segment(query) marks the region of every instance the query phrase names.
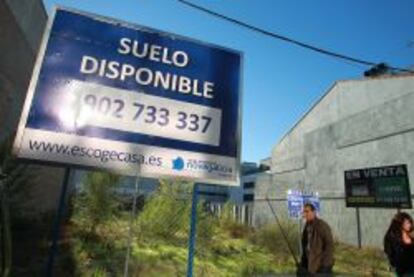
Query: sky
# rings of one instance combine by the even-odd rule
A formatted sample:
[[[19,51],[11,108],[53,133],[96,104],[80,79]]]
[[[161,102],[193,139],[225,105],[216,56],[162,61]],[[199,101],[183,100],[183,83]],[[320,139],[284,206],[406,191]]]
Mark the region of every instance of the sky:
[[[242,160],[257,162],[271,155],[271,150],[313,104],[338,80],[363,78],[363,73],[368,67],[354,64],[329,57],[256,33],[190,8],[174,0],[44,0],[45,6],[49,14],[56,4],[108,16],[235,49],[244,53],[243,83]],[[408,67],[414,65],[414,1],[408,0],[337,0],[290,1],[268,0],[190,0],[194,3],[264,29],[274,32],[323,48],[351,56],[375,62],[384,62],[397,67]]]

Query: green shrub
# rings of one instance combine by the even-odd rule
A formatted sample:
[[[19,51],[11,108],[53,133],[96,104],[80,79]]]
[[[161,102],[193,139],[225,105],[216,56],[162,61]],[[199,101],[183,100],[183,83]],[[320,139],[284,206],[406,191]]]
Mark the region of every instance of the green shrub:
[[[190,207],[191,203],[191,198],[189,197],[191,188],[189,183],[185,183],[181,184],[176,181],[161,180],[158,191],[151,196],[147,201],[142,211],[138,216],[135,229],[136,235],[139,240],[158,239],[169,240],[175,243],[178,235],[187,233]]]
[[[178,180],[171,181],[167,180],[161,180],[158,191],[151,196],[147,201],[142,211],[137,217],[135,232],[139,241],[155,241],[160,240],[176,244],[186,245],[188,241],[188,237],[190,225],[191,200],[193,185],[189,183]],[[205,210],[203,201],[199,201],[197,207],[197,244],[200,249],[207,247],[215,233],[217,223],[217,219],[215,218]]]
[[[91,275],[91,277],[106,277],[108,276],[107,272],[103,269],[102,268],[98,268],[96,269],[95,269]]]
[[[250,238],[253,243],[265,248],[266,249],[277,256],[290,256],[290,251],[287,243],[288,243],[297,257],[299,254],[299,248],[298,243],[300,239],[300,236],[297,224],[284,218],[281,222],[282,229],[287,238],[287,241],[286,240],[279,226],[275,223],[269,224],[262,226],[253,233]]]
[[[196,253],[194,263],[194,272],[196,276],[271,276],[278,274],[293,275],[296,269],[282,232],[277,224],[268,224],[255,229],[235,222],[231,204],[226,204],[219,216],[212,215],[205,207],[203,201],[199,201],[197,211]],[[188,239],[190,219],[192,184],[186,182],[162,180],[159,189],[146,202],[134,223],[134,239],[132,245],[129,271],[131,276],[184,276],[186,272],[188,249]],[[92,239],[84,239],[82,227],[75,224],[74,255],[77,262],[77,276],[121,276],[123,271],[129,220],[129,214],[120,215],[112,220],[103,221]],[[351,246],[337,245],[335,256],[337,262],[334,269],[337,274],[353,274],[357,276],[382,276],[386,269],[387,264],[382,254],[376,250],[365,249],[361,250]],[[297,257],[299,251],[298,242],[300,238],[297,222],[282,219],[281,224],[292,249]]]
[[[115,186],[119,181],[120,176],[109,173],[99,172],[91,172],[86,175],[80,192],[74,201],[74,207],[75,219],[82,225],[88,228],[89,232],[93,234],[96,233],[96,229],[102,224],[115,216],[118,210],[118,204],[113,191]]]

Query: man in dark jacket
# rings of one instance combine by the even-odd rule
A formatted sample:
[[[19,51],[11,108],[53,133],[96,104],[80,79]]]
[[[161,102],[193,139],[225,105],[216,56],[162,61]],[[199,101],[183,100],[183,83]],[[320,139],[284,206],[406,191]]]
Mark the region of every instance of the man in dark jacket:
[[[334,264],[334,244],[331,230],[328,224],[317,216],[315,207],[310,203],[305,203],[303,211],[303,216],[306,222],[306,224],[302,236],[302,248],[301,269],[297,270],[300,276],[330,276],[332,273],[332,268]]]

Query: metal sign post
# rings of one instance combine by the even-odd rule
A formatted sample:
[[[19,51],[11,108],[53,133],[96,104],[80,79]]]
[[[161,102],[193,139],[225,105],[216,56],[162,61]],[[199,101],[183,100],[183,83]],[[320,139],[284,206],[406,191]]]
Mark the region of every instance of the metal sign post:
[[[357,228],[357,232],[358,244],[358,248],[360,248],[361,250],[362,244],[362,240],[361,227],[360,216],[360,212],[359,207],[356,207],[356,212]]]
[[[59,200],[57,213],[56,213],[53,227],[52,236],[52,243],[50,249],[46,267],[46,277],[53,277],[53,270],[55,258],[57,254],[58,248],[58,242],[60,235],[60,228],[65,209],[65,203],[67,191],[68,186],[70,178],[70,167],[66,167],[62,183],[61,191]]]
[[[188,258],[187,263],[188,261],[187,270],[187,277],[192,277],[193,275],[193,267],[195,251],[196,239],[196,235],[197,213],[198,191],[198,184],[195,184],[193,189],[192,200],[191,212],[190,223],[189,244],[188,249]]]

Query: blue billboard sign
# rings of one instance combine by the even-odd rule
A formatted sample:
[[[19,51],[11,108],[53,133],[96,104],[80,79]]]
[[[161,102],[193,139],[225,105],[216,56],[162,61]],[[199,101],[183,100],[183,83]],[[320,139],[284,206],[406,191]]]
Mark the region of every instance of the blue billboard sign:
[[[287,194],[287,196],[288,214],[289,218],[299,219],[301,218],[304,204],[308,203],[312,204],[315,208],[317,212],[317,214],[320,214],[321,207],[320,206],[320,200],[318,194],[319,193],[308,192],[304,192],[300,190],[289,190]]]
[[[294,218],[298,219],[301,217],[303,206],[303,200],[302,196],[298,193],[292,192],[294,193],[288,193],[287,197],[288,209],[288,214],[289,218]]]
[[[189,178],[195,181],[219,184],[238,184],[241,135],[241,76],[242,58],[240,52],[108,18],[63,8],[57,8],[47,27],[32,77],[14,146],[14,150],[18,157],[33,160],[106,169],[125,174],[151,177],[168,176]]]

